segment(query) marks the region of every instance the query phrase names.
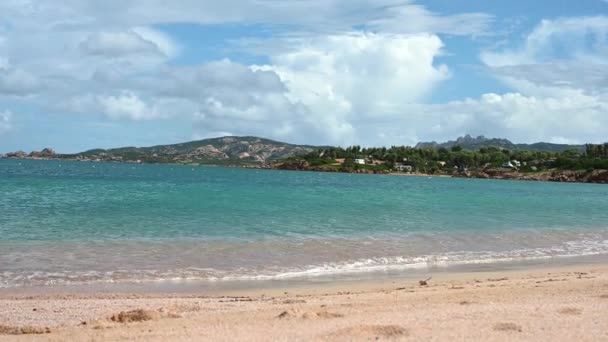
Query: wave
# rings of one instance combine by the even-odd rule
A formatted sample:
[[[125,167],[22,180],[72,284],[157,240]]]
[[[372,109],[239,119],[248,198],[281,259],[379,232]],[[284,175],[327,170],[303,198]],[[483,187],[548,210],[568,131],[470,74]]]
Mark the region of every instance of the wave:
[[[531,261],[603,255],[608,255],[608,240],[581,240],[567,242],[545,248],[535,248],[501,251],[466,251],[416,256],[412,257],[400,256],[374,257],[355,260],[338,261],[300,266],[273,266],[248,268],[244,265],[238,268],[225,270],[210,268],[202,268],[192,267],[163,270],[120,269],[108,271],[89,270],[85,271],[63,271],[59,272],[33,271],[18,272],[12,271],[0,272],[0,288],[8,288],[24,286],[47,286],[80,285],[107,283],[138,283],[168,281],[176,282],[193,281],[221,282],[228,281],[302,280],[333,276],[364,274],[376,272],[406,272],[410,270],[429,270],[466,265],[517,263]]]

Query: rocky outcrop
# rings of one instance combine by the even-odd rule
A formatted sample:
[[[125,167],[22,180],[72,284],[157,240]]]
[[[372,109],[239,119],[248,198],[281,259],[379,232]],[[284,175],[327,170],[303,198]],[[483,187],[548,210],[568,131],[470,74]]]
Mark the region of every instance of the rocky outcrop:
[[[220,150],[211,145],[206,145],[196,149],[191,153],[187,154],[190,156],[205,156],[215,158],[223,159],[227,159],[228,155]]]
[[[22,159],[27,157],[27,153],[23,151],[18,151],[14,152],[10,152],[5,154],[5,157],[8,158],[15,158]]]
[[[41,151],[33,151],[29,153],[29,154],[23,151],[10,152],[4,155],[4,158],[25,159],[56,159],[60,156],[51,148],[46,148]]]
[[[513,171],[493,170],[485,170],[481,171],[468,171],[459,173],[454,175],[455,177],[470,178],[495,179],[505,179],[518,180],[539,181],[564,182],[604,183],[608,185],[608,170],[579,171],[561,170],[556,170],[548,172],[536,173],[522,173]]]
[[[278,170],[303,171],[328,172],[356,173],[363,174],[388,174],[390,171],[378,170],[365,169],[347,168],[338,168],[332,167],[330,168],[318,166],[312,166],[305,160],[301,160],[290,160],[280,163],[271,165],[270,168]]]
[[[296,160],[294,161],[289,161],[282,163],[278,164],[273,168],[280,170],[302,171],[312,171],[312,170],[308,162],[304,160]]]
[[[594,170],[587,174],[586,177],[585,181],[587,182],[594,183],[604,183],[608,184],[608,170]]]
[[[57,156],[56,152],[51,148],[45,148],[41,151],[32,151],[29,155],[30,158],[56,158]]]

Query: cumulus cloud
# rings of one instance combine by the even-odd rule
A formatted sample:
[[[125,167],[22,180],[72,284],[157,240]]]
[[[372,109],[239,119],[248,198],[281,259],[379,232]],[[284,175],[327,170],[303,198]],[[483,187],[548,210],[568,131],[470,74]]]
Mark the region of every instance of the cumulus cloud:
[[[289,2],[274,0],[179,1],[169,9],[159,0],[121,0],[93,1],[63,0],[25,4],[20,1],[0,1],[0,22],[11,28],[0,32],[0,78],[0,96],[23,101],[41,111],[77,115],[95,115],[117,121],[173,120],[192,124],[193,132],[186,132],[184,136],[208,137],[225,132],[240,135],[257,135],[302,143],[379,145],[413,144],[422,139],[442,140],[467,133],[506,137],[521,141],[600,141],[606,136],[607,89],[607,17],[569,18],[542,21],[517,47],[483,52],[480,58],[487,71],[496,76],[512,89],[504,94],[490,93],[447,103],[429,103],[434,90],[451,79],[453,71],[440,58],[451,52],[447,35],[478,36],[491,31],[492,16],[482,13],[439,14],[409,0],[318,0]],[[253,65],[222,59],[195,64],[188,58],[178,58],[192,46],[182,46],[160,28],[171,23],[214,24],[243,24],[266,28],[272,33],[272,39],[254,38],[229,46],[241,53],[263,57],[264,62]]]
[[[434,32],[471,35],[484,31],[492,17],[480,14],[438,15],[406,0],[317,0],[302,2],[228,0],[223,2],[182,1],[168,9],[157,1],[132,0],[93,2],[67,0],[23,6],[16,2],[1,2],[0,19],[10,25],[8,57],[18,61],[22,79],[28,74],[53,87],[35,100],[42,108],[81,114],[98,114],[116,120],[142,120],[172,118],[192,120],[199,135],[209,132],[233,132],[237,134],[255,134],[300,141],[331,143],[355,143],[365,132],[365,126],[370,120],[400,112],[406,104],[424,99],[438,84],[449,78],[449,71],[445,65],[435,65],[435,58],[442,54],[443,42]],[[206,24],[222,23],[288,25],[293,29],[291,38],[281,38],[267,65],[250,66],[223,60],[190,67],[178,66],[168,63],[182,51],[172,38],[151,26],[161,23],[180,23],[184,22]],[[353,32],[353,26],[367,27],[377,33]],[[21,88],[35,88],[33,78]],[[312,17],[301,13],[317,13]]]
[[[120,118],[124,117],[136,120],[148,117],[155,117],[156,115],[138,96],[133,93],[126,91],[117,96],[100,96],[98,100],[103,112],[108,116],[112,118]]]
[[[556,90],[553,96],[545,96],[539,97],[517,93],[496,94],[492,93],[485,94],[477,99],[469,99],[462,101],[456,101],[440,105],[432,105],[425,110],[435,113],[435,121],[431,131],[435,134],[442,136],[449,134],[453,136],[466,133],[483,134],[491,136],[504,136],[506,132],[515,141],[527,142],[548,141],[557,142],[566,140],[579,143],[590,142],[599,142],[605,140],[608,123],[608,94],[596,95],[588,95],[581,91],[572,91],[566,96],[560,96],[564,92]]]
[[[367,125],[386,117],[401,122],[410,104],[422,100],[437,85],[450,77],[446,65],[435,65],[435,58],[442,53],[443,43],[437,36],[428,34],[408,35],[348,33],[293,41],[288,44],[289,48],[271,57],[269,65],[247,66],[227,60],[212,62],[196,67],[171,67],[140,79],[135,88],[145,91],[153,99],[171,99],[184,105],[171,110],[172,116],[193,117],[200,135],[206,135],[210,132],[232,132],[236,134],[256,134],[281,139],[341,144],[355,143],[364,138],[371,142],[378,138],[367,132]],[[105,110],[106,115],[113,117],[144,118],[159,117],[156,107],[147,107],[130,93],[119,98],[109,97],[112,108],[117,107],[122,110]],[[103,101],[104,108],[108,108],[108,101]],[[121,109],[128,103],[128,112]]]
[[[267,93],[281,93],[285,91],[285,87],[276,73],[271,71],[253,70],[247,66],[224,59],[224,60],[209,62],[196,67],[177,67],[165,69],[159,75],[152,75],[159,77],[158,81],[163,81],[152,85],[151,90],[157,91],[158,95],[199,99],[205,99],[209,97],[221,98],[236,104],[243,101],[247,104],[247,97]],[[149,80],[144,81],[149,84]]]
[[[413,145],[422,140],[433,140],[442,141],[466,134],[483,135],[495,137],[506,137],[518,142],[532,142],[545,141],[559,143],[566,141],[573,143],[605,142],[608,124],[608,94],[600,95],[589,95],[579,91],[565,96],[559,91],[552,96],[540,97],[513,92],[503,94],[487,93],[475,98],[436,104],[409,103],[402,106],[402,112],[376,119],[352,123],[357,129],[357,143],[365,145],[386,145],[399,144]]]
[[[392,35],[353,33],[302,40],[295,49],[271,57],[272,65],[262,66],[261,69],[272,70],[279,75],[289,90],[289,98],[302,103],[309,109],[311,125],[315,126],[333,143],[354,143],[357,137],[362,135],[366,123],[386,115],[393,116],[397,113],[402,113],[407,104],[420,100],[430,92],[432,88],[449,77],[449,71],[445,65],[435,65],[434,60],[441,52],[443,44],[437,36],[428,34],[410,35]]]
[[[608,30],[608,17],[565,18],[541,21],[516,47],[497,51],[484,51],[480,56],[488,71],[515,91],[504,94],[486,94],[477,99],[469,99],[441,105],[433,105],[423,111],[432,111],[437,117],[432,133],[444,137],[449,131],[454,135],[466,133],[483,134],[494,136],[507,136],[518,141],[532,142],[541,140],[557,142],[603,142],[606,138],[608,123]]]
[[[487,94],[478,99],[450,103],[440,107],[438,111],[449,111],[453,115],[445,115],[446,124],[437,127],[451,127],[461,132],[466,131],[497,136],[503,131],[515,140],[532,142],[543,140],[557,142],[603,142],[606,138],[608,123],[608,47],[608,16],[564,18],[552,20],[542,20],[517,47],[498,51],[485,51],[479,56],[490,72],[516,92],[505,94]]]
[[[89,115],[92,114],[98,114],[113,120],[129,120],[138,121],[158,119],[165,119],[187,115],[191,116],[196,112],[197,107],[188,101],[165,98],[154,98],[137,93],[131,90],[123,90],[116,93],[75,95],[62,102],[54,109],[66,112]]]

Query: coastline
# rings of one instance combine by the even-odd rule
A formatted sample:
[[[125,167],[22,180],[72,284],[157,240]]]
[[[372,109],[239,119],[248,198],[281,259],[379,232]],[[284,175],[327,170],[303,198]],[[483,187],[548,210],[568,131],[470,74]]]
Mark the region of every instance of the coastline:
[[[399,340],[414,339],[435,340],[456,339],[501,341],[512,340],[599,340],[608,338],[608,319],[604,316],[608,306],[608,262],[604,264],[545,267],[521,270],[434,274],[426,286],[419,285],[418,279],[398,279],[349,283],[333,283],[290,288],[243,290],[210,296],[203,293],[177,294],[140,294],[134,293],[77,294],[0,295],[0,339],[11,341],[32,340],[144,340],[148,341],[201,339],[206,340]]]
[[[602,184],[608,184],[608,170],[594,170],[586,171],[564,170],[548,170],[543,172],[529,173],[523,173],[511,171],[491,170],[476,170],[463,172],[455,174],[427,173],[413,172],[409,173],[397,172],[379,172],[368,170],[357,170],[341,171],[327,170],[320,168],[283,168],[282,165],[267,164],[263,165],[232,165],[210,164],[154,163],[148,163],[128,161],[104,161],[37,157],[16,158],[12,157],[0,158],[0,159],[15,160],[42,161],[66,161],[73,162],[108,163],[147,165],[195,166],[198,167],[218,167],[248,169],[263,170],[288,171],[361,174],[418,177],[452,178],[487,179],[544,182],[573,183]]]

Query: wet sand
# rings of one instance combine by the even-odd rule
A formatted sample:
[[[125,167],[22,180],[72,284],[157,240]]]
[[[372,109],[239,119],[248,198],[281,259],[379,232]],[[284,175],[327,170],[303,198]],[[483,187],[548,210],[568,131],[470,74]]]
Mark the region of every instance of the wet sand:
[[[153,294],[72,293],[68,294],[0,295],[0,341],[117,341],[124,340],[147,341],[220,341],[317,340],[321,341],[400,340],[430,341],[439,340],[520,341],[541,340],[564,341],[608,341],[608,265],[581,265],[566,267],[494,272],[446,273],[434,276],[425,287],[412,279],[326,284],[315,286],[233,291],[210,296],[203,293]]]

